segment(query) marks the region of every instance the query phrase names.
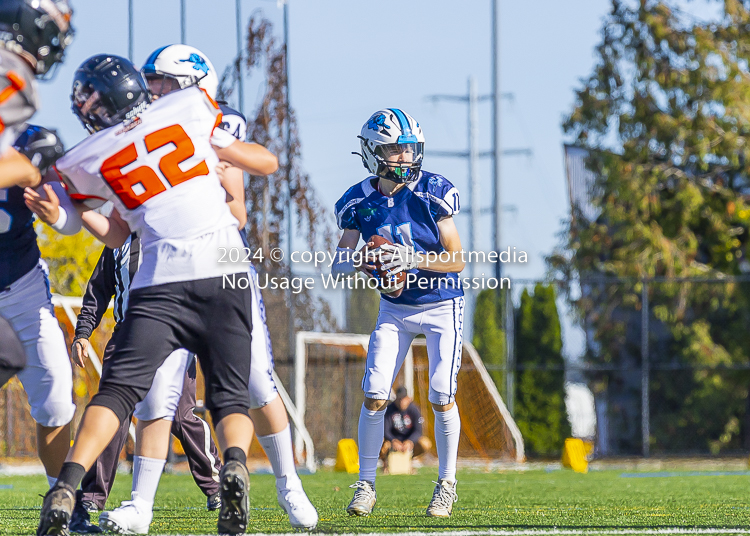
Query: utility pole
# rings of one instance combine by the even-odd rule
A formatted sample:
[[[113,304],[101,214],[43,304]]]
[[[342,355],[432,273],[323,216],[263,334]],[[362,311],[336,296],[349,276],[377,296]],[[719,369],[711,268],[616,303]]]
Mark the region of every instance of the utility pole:
[[[468,151],[450,151],[440,150],[426,151],[425,156],[457,158],[467,158],[469,162],[469,198],[471,205],[462,209],[471,215],[471,226],[468,245],[469,251],[476,251],[479,243],[478,231],[480,227],[479,220],[481,214],[489,212],[495,213],[497,207],[490,207],[484,208],[480,206],[481,195],[477,170],[478,158],[492,157],[493,161],[497,161],[494,151],[481,151],[477,150],[478,128],[478,118],[477,103],[493,100],[493,95],[485,95],[477,96],[473,77],[469,77],[468,86],[469,90],[467,95],[445,95],[441,94],[428,96],[427,99],[434,102],[445,101],[464,102],[468,104]],[[532,150],[528,148],[503,149],[500,156],[532,155]],[[513,99],[513,93],[500,94],[500,98]],[[516,207],[501,207],[500,212],[504,210],[514,210]]]
[[[469,155],[468,160],[469,164],[468,168],[469,176],[469,196],[472,209],[470,213],[471,220],[469,240],[469,252],[476,251],[480,240],[479,232],[480,228],[480,198],[478,172],[478,151],[477,147],[478,131],[478,119],[476,85],[474,77],[470,76],[468,80],[468,137]],[[469,276],[473,279],[476,275],[476,268],[473,263],[469,263]]]
[[[493,231],[493,249],[499,254],[501,246],[502,203],[501,174],[501,161],[499,157],[502,153],[500,112],[501,108],[500,61],[499,38],[499,0],[492,0],[491,26],[492,54],[492,105],[493,109],[492,118],[492,125],[493,137],[492,141],[494,158],[493,163],[494,207],[493,215],[494,219]],[[502,274],[502,264],[498,261],[495,265],[495,276],[500,282]]]
[[[238,64],[238,106],[240,113],[244,114],[244,97],[243,74],[243,55],[242,38],[243,34],[242,29],[241,4],[241,0],[236,0],[235,5],[236,3],[236,40]]]
[[[181,44],[186,44],[186,9],[185,0],[181,0],[180,4],[181,30]]]

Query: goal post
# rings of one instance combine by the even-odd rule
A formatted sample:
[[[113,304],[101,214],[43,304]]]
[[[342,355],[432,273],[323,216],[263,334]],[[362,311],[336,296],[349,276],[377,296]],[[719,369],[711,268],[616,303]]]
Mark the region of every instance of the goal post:
[[[341,333],[297,332],[294,367],[294,401],[299,417],[304,423],[319,458],[335,457],[335,449],[339,439],[355,437],[362,399],[361,383],[369,341],[369,335]],[[525,461],[524,444],[521,434],[475,348],[469,342],[464,341],[461,367],[458,378],[457,404],[461,412],[462,426],[459,455],[466,458],[497,459],[519,462]],[[432,434],[434,418],[427,399],[429,375],[426,342],[423,338],[416,338],[413,343],[394,385],[404,385],[423,413],[425,435]],[[299,455],[306,446],[301,434],[295,434],[295,448]]]

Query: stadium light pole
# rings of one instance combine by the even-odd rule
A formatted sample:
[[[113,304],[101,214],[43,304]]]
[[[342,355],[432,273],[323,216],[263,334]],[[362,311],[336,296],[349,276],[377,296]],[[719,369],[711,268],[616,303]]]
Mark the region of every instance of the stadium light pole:
[[[133,0],[128,0],[128,59],[133,63],[134,51],[133,52],[134,45],[134,11]]]

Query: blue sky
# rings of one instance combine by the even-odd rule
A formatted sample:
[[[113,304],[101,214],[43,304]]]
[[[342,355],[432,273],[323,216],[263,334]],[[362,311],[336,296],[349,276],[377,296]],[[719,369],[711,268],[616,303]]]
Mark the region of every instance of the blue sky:
[[[426,150],[467,150],[467,108],[461,103],[432,103],[425,98],[433,94],[466,94],[468,76],[475,76],[479,95],[490,91],[490,0],[380,0],[373,2],[342,0],[289,0],[291,102],[297,114],[302,145],[303,165],[324,204],[330,209],[347,188],[367,176],[359,158],[350,154],[360,148],[356,136],[372,112],[385,107],[400,107],[419,120],[426,135]],[[543,258],[559,243],[558,234],[569,211],[563,163],[563,136],[560,124],[573,105],[575,89],[592,68],[603,19],[611,6],[607,0],[513,2],[501,0],[501,88],[515,97],[502,103],[502,136],[504,148],[530,148],[534,156],[502,158],[503,202],[515,208],[503,215],[502,245],[528,251],[529,263],[506,266],[506,273],[517,278],[542,278],[546,269]],[[54,81],[41,85],[42,107],[34,121],[58,129],[68,147],[84,138],[85,133],[69,109],[70,82],[75,69],[87,56],[107,52],[127,56],[127,0],[73,0],[77,37]],[[212,2],[187,0],[187,43],[200,48],[221,72],[235,55],[235,1]],[[179,0],[135,0],[135,64],[140,65],[152,50],[180,39]],[[468,204],[466,160],[426,157],[423,168],[444,175],[461,190],[464,205]],[[282,38],[282,11],[274,0],[242,0],[243,20],[259,9],[274,23],[277,36]],[[486,102],[479,107],[479,150],[490,150],[490,106]],[[258,75],[247,80],[244,107],[249,116],[262,96]],[[478,166],[485,209],[492,199],[489,160]],[[481,219],[480,239],[475,249],[490,250],[492,236],[490,215]],[[719,3],[681,2],[686,10],[703,17],[715,12]],[[456,218],[466,248],[469,216],[463,213]]]

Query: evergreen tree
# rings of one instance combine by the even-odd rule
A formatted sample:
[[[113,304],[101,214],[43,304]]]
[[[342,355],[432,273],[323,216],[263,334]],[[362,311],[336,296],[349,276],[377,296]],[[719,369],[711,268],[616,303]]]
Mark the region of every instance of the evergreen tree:
[[[560,454],[565,438],[571,434],[565,406],[564,381],[564,361],[562,355],[562,340],[560,323],[556,304],[554,286],[539,283],[535,286],[533,296],[525,288],[522,294],[516,322],[516,359],[518,370],[516,392],[515,419],[523,436],[527,450],[531,454],[546,456]]]
[[[489,372],[499,392],[507,399],[505,376],[504,370],[496,370],[506,364],[505,335],[502,328],[502,312],[503,294],[496,290],[486,289],[478,294],[474,312],[473,327],[473,344],[485,364],[489,365]]]

